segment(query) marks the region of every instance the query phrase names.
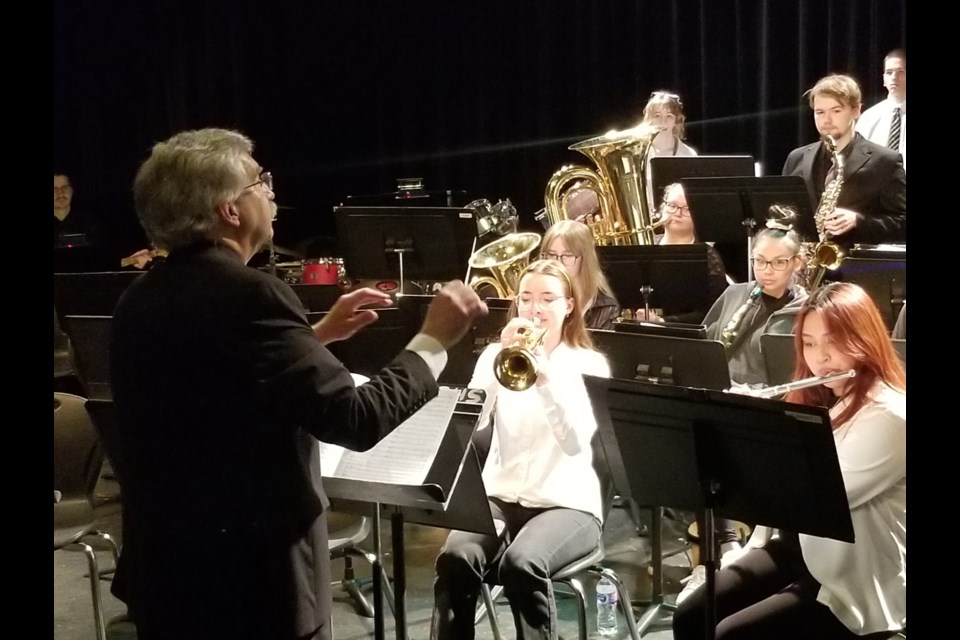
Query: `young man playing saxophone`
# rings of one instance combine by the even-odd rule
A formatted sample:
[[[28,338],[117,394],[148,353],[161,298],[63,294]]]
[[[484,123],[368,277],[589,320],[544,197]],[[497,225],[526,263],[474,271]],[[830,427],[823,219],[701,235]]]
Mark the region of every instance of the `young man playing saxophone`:
[[[902,243],[906,241],[906,183],[905,172],[900,154],[868,141],[854,130],[861,111],[861,91],[856,81],[849,76],[833,74],[822,78],[806,93],[821,140],[790,151],[783,168],[782,175],[798,175],[804,178],[812,203],[812,209],[816,211],[826,184],[834,177],[831,153],[822,138],[831,136],[843,161],[843,184],[833,212],[824,222],[825,231],[837,244],[848,247],[855,243]],[[805,239],[813,241],[818,239],[813,219],[800,221],[800,230]]]

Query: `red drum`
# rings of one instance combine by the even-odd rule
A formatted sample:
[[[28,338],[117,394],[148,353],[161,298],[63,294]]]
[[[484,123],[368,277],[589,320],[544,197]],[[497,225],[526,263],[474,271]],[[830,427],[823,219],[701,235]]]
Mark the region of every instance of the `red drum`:
[[[308,285],[319,284],[334,285],[338,284],[345,273],[342,259],[338,258],[321,258],[306,260],[303,263],[303,284]]]

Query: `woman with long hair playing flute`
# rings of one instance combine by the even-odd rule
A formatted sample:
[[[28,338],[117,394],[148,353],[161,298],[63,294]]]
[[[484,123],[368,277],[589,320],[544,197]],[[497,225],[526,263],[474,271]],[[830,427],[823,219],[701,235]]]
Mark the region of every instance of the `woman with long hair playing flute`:
[[[851,283],[832,283],[811,294],[797,316],[795,345],[797,361],[794,377],[800,379],[854,370],[856,375],[790,391],[785,398],[790,402],[829,407],[838,458],[848,498],[856,542],[850,543],[761,527],[752,536],[743,555],[721,569],[716,578],[717,638],[725,640],[751,638],[886,638],[906,626],[906,373],[896,354],[879,311],[863,289]],[[672,623],[676,640],[703,637],[705,590],[699,589],[681,604]]]

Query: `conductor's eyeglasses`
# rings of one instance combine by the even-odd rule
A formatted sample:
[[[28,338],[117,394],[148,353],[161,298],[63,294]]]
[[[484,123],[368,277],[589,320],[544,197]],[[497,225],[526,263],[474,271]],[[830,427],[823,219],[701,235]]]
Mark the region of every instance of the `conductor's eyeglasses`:
[[[776,271],[782,271],[786,269],[797,256],[793,256],[789,258],[779,257],[769,261],[760,257],[753,257],[751,260],[752,265],[755,270],[760,271],[764,270],[769,265]]]
[[[245,189],[243,190],[257,186],[261,184],[265,185],[271,192],[274,191],[274,182],[273,177],[271,172],[267,171],[263,171],[258,175],[259,179],[255,182],[243,188]]]
[[[573,266],[582,256],[570,253],[559,254],[551,252],[543,252],[540,256],[541,259],[548,260],[555,260],[560,262],[565,266]]]

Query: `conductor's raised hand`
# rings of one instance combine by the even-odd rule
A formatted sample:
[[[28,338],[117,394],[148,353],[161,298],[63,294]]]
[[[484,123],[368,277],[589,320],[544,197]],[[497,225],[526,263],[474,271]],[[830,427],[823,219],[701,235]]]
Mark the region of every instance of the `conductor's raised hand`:
[[[452,347],[469,331],[476,319],[488,313],[487,305],[482,301],[474,290],[458,279],[447,283],[436,294],[427,311],[422,327],[421,332],[431,336],[441,343],[446,350]]]
[[[325,317],[313,326],[314,331],[321,343],[326,344],[347,339],[353,336],[360,330],[376,321],[379,317],[374,309],[360,309],[366,306],[388,307],[392,305],[393,301],[390,295],[372,288],[365,287],[340,296]]]

